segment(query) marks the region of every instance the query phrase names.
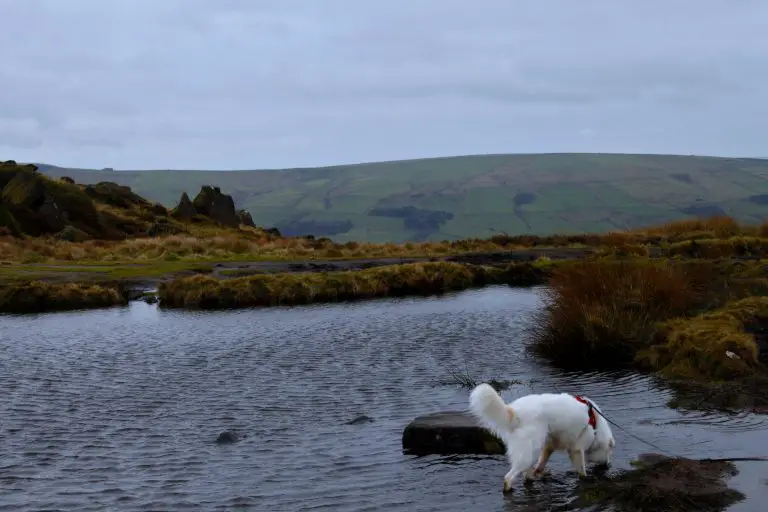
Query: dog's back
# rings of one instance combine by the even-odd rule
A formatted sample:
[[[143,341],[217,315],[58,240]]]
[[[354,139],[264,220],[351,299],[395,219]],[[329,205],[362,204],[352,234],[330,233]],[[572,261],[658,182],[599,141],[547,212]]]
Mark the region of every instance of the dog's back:
[[[566,393],[543,393],[526,395],[515,400],[510,405],[520,419],[520,424],[535,425],[549,432],[550,437],[555,441],[559,449],[564,449],[572,445],[585,434],[585,429],[588,425],[589,419],[586,407],[574,398],[574,396]]]

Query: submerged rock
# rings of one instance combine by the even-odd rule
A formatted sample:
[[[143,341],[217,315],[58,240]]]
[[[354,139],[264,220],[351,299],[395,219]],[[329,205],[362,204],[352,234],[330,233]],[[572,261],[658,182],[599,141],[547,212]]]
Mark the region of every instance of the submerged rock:
[[[240,435],[235,432],[227,430],[219,434],[216,440],[216,444],[229,444],[237,442],[247,437],[246,435]]]
[[[402,441],[403,451],[409,454],[420,455],[441,454],[504,454],[505,450],[502,442],[487,430],[479,425],[474,418],[468,412],[448,411],[418,417],[409,423],[403,432]]]
[[[723,480],[738,473],[735,467],[731,462],[684,459],[669,457],[658,454],[643,454],[634,464],[636,469],[620,472],[607,478],[591,479],[581,482],[580,491],[582,499],[591,503],[626,511],[663,511],[667,512],[688,511],[717,511],[724,510],[731,505],[745,499],[745,495],[734,489],[729,488]]]
[[[365,415],[360,415],[351,420],[346,423],[348,425],[355,425],[368,423],[372,423],[373,419]]]

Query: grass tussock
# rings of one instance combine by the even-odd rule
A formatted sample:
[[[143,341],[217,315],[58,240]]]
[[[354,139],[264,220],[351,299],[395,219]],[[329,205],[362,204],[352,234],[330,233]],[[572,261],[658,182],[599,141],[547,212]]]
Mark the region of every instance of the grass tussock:
[[[127,302],[125,298],[116,287],[112,287],[97,285],[86,285],[74,283],[58,284],[46,283],[38,281],[6,285],[0,288],[0,313],[31,313],[107,307],[124,304]]]
[[[180,307],[196,309],[214,309],[306,304],[413,295],[430,295],[466,289],[487,284],[513,282],[517,284],[542,282],[543,276],[542,270],[528,264],[513,264],[503,269],[448,262],[431,262],[387,266],[358,271],[258,275],[229,279],[219,279],[208,276],[192,276],[161,284],[159,291],[161,305],[167,307]]]
[[[670,262],[644,259],[621,261],[587,261],[564,265],[554,269],[544,292],[545,306],[536,316],[531,332],[534,350],[552,360],[565,366],[576,365],[615,366],[632,362],[637,351],[648,346],[658,322],[686,314],[700,301],[700,283],[708,278],[700,272],[688,271]]]
[[[758,359],[759,353],[753,330],[768,324],[768,297],[749,297],[728,304],[722,308],[689,318],[677,318],[661,323],[655,337],[655,343],[650,347],[639,352],[637,357],[639,362],[669,378],[690,380],[723,381],[747,378],[755,375],[759,363]]]

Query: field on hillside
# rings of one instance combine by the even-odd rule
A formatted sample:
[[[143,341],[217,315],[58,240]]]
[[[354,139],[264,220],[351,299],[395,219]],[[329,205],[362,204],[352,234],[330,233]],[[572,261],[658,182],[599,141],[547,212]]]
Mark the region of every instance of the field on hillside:
[[[768,215],[768,160],[752,158],[728,158],[652,155],[592,154],[539,154],[535,155],[485,155],[374,163],[319,168],[249,171],[104,171],[60,168],[38,163],[40,171],[56,177],[69,176],[79,183],[111,181],[130,186],[137,194],[169,206],[175,205],[182,192],[193,193],[205,184],[214,184],[231,194],[238,206],[249,210],[258,226],[277,226],[284,235],[314,234],[342,241],[396,242],[487,237],[496,233],[539,234],[593,232],[640,227],[699,215],[727,214],[746,222],[762,222]]]

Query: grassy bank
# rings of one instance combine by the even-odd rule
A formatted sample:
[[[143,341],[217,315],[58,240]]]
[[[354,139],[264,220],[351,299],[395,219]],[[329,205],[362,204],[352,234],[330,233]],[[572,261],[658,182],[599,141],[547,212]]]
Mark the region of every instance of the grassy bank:
[[[35,281],[9,284],[0,287],[0,313],[30,313],[84,309],[93,309],[121,305],[127,303],[126,297],[119,286],[93,285],[86,285],[74,283],[55,284]]]
[[[239,308],[259,306],[294,305],[322,302],[334,302],[396,296],[437,294],[491,284],[510,284],[529,285],[543,283],[545,272],[538,266],[527,264],[512,264],[504,268],[499,268],[444,262],[432,262],[388,266],[358,271],[264,275],[249,276],[225,280],[206,276],[195,276],[183,278],[161,284],[158,292],[162,307],[201,309]]]

